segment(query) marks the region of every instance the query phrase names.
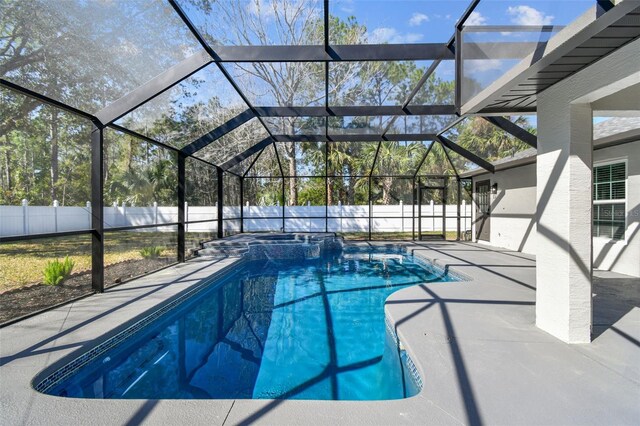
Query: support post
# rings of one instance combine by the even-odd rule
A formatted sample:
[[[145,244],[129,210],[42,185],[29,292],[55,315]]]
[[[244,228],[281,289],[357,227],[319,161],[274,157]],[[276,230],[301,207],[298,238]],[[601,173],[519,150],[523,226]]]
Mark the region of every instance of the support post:
[[[286,228],[285,217],[286,210],[285,193],[286,192],[285,185],[285,180],[283,175],[282,178],[282,232],[285,232]]]
[[[416,179],[415,176],[412,180],[412,240],[415,241],[415,226],[416,214],[415,216],[416,211],[415,206],[416,208]]]
[[[446,209],[447,205],[447,195],[448,179],[446,176],[443,181],[443,192],[442,207],[443,213],[442,211],[443,231],[443,240],[447,240],[446,235],[447,230],[446,226],[447,220],[447,213]]]
[[[21,203],[22,207],[22,213],[23,221],[22,219],[23,229],[23,233],[24,235],[28,235],[29,231],[29,227],[28,223],[29,223],[28,217],[29,219],[28,208],[28,200],[26,199],[22,199]]]
[[[542,329],[568,343],[586,343],[590,341],[592,306],[592,240],[591,231],[592,215],[592,112],[589,104],[563,104],[561,97],[555,97],[551,94],[539,97],[538,110],[539,136],[537,166],[537,218],[538,242],[536,276],[536,325]]]
[[[369,205],[368,212],[369,223],[368,230],[368,240],[371,241],[372,239],[372,227],[373,223],[372,216],[372,211],[373,207],[372,198],[371,183],[372,179],[370,175],[368,178],[368,207]]]
[[[178,154],[178,240],[177,244],[178,258],[178,262],[184,262],[186,258],[186,213],[185,209],[186,197],[186,156],[180,152]],[[156,208],[156,216],[157,214],[157,204],[155,204]]]
[[[325,159],[324,157],[325,164],[324,171],[325,171],[324,175],[325,199],[325,233],[328,232],[328,220],[329,198],[328,173],[328,153],[330,141],[325,144]],[[328,121],[327,119],[325,125],[325,130],[327,125]]]
[[[54,200],[53,202],[54,218],[54,232],[58,232],[58,212],[59,202],[58,200]]]
[[[459,177],[457,179],[457,239],[455,240],[460,241],[461,239],[461,202],[462,198],[461,193],[461,181]]]
[[[244,233],[244,178],[240,176],[240,233]]]
[[[418,178],[417,187],[417,192],[418,214],[418,233],[417,238],[419,242],[422,238],[422,203],[421,184],[421,180],[422,179]]]
[[[224,234],[223,202],[224,190],[224,172],[222,168],[216,166],[217,178],[217,201],[218,199],[217,208],[217,214],[218,220],[217,225],[217,238],[223,238]]]
[[[92,221],[91,206],[91,202],[89,201],[87,201],[85,205],[85,208],[87,212],[87,229],[91,229],[92,227]],[[117,205],[114,201],[114,207],[117,207]],[[114,222],[116,221],[115,217],[116,217],[114,213]]]
[[[462,103],[462,85],[463,73],[461,51],[462,53],[462,36],[460,27],[456,27],[455,34],[455,77],[455,100],[454,100],[456,111],[459,115],[460,114]]]
[[[99,127],[94,123],[92,127],[91,140],[91,184],[92,246],[92,288],[95,292],[104,293],[104,235],[103,198],[103,186],[104,166],[103,162],[104,136],[103,128]]]

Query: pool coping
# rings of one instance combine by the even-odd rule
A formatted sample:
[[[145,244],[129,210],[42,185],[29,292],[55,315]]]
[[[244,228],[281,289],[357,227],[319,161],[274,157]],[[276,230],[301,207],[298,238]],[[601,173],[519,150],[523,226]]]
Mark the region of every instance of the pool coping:
[[[223,278],[233,272],[234,268],[238,267],[248,261],[243,257],[239,257],[236,262],[231,263],[215,271],[211,275],[165,301],[147,310],[108,333],[97,338],[94,347],[88,351],[82,348],[60,359],[37,374],[32,381],[32,386],[36,391],[46,394],[49,390],[68,378],[106,352],[118,346],[132,336],[141,332],[150,324],[202,291],[209,288],[212,282]]]
[[[58,360],[36,375],[32,381],[32,385],[36,391],[47,394],[54,388],[108,351],[115,348],[133,336],[142,332],[148,326],[167,313],[173,310],[205,289],[209,289],[211,285],[218,285],[214,282],[226,277],[238,267],[253,260],[252,253],[248,252],[239,256],[238,260],[214,272],[210,276],[164,302],[142,313],[135,318],[118,327],[111,332],[98,338],[94,347],[89,350],[82,348]],[[400,339],[394,326],[385,311],[384,320],[386,330],[397,346],[400,356],[404,356],[402,368],[407,368],[410,376],[419,391],[423,388],[422,378],[411,356]],[[412,256],[418,264],[439,277],[451,276],[457,281],[469,281],[471,278],[455,271],[450,271],[446,265],[441,265],[420,255]],[[406,246],[392,245],[393,249],[398,249],[398,255],[408,255]],[[368,246],[362,248],[370,251],[372,247]],[[382,248],[389,249],[388,244]]]
[[[444,341],[429,309],[406,321],[406,305],[396,303],[412,303],[423,290],[415,286],[397,291],[386,300],[385,315],[393,326],[425,383],[425,388],[416,396],[407,399],[378,401],[244,400],[95,400],[57,397],[39,393],[31,387],[32,379],[82,347],[90,348],[112,336],[125,325],[197,284],[204,278],[225,266],[232,268],[239,258],[205,260],[196,259],[122,285],[102,295],[93,296],[4,328],[0,330],[0,383],[0,416],[6,424],[43,424],[77,422],[90,422],[98,424],[136,424],[143,421],[148,423],[241,424],[259,421],[269,424],[300,424],[352,423],[367,424],[423,423],[454,424],[472,423],[465,398],[451,394],[458,391],[459,384],[450,376],[455,367],[438,353],[443,349],[448,350],[456,341],[459,346],[464,336]],[[448,283],[446,288],[438,287],[438,293],[465,294],[479,291],[488,286],[496,295],[507,291],[505,283],[481,270],[471,268],[475,281]],[[565,354],[587,352],[588,357],[596,358],[598,348],[575,349],[556,340],[528,324],[519,325],[528,340]],[[449,256],[410,242],[372,242],[367,245],[389,244],[404,245],[436,265],[465,274]],[[507,406],[497,415],[483,403],[485,418],[500,422],[509,419],[511,423],[526,423],[536,417],[524,417]],[[615,375],[612,384],[633,397],[626,382]],[[530,293],[509,287],[509,297],[526,296],[523,300],[533,300]],[[476,322],[465,325],[475,333],[489,332],[479,326],[486,319],[481,317]],[[575,411],[560,416],[567,424],[583,420]],[[629,413],[638,416],[636,408],[617,415],[624,421]],[[549,413],[559,415],[557,411],[548,410],[535,415],[544,420]],[[525,322],[534,307],[524,306]],[[531,282],[530,271],[522,270],[528,278],[522,282]],[[459,249],[454,243],[437,246]],[[533,416],[524,406],[514,405]],[[460,315],[451,306],[451,316]],[[422,337],[424,327],[431,331]],[[460,326],[460,335],[466,330]],[[466,363],[473,363],[473,356]]]

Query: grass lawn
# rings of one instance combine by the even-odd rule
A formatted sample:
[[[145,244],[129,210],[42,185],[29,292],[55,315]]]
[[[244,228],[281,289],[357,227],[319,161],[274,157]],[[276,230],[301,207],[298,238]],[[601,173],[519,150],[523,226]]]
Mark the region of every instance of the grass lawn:
[[[51,238],[0,244],[0,292],[29,284],[42,283],[43,271],[49,261],[56,259],[62,260],[67,254],[75,263],[72,273],[91,270],[91,235],[76,235],[64,237]],[[119,231],[105,233],[105,265],[115,264],[123,261],[144,258],[140,252],[142,248],[160,246],[164,248],[160,256],[167,257],[177,257],[177,233],[171,232],[144,232]],[[187,234],[187,241],[195,241],[194,234]]]
[[[30,284],[42,283],[43,271],[49,261],[57,259],[61,260],[68,255],[75,263],[72,273],[91,270],[91,238],[89,234],[0,244],[0,292]],[[118,231],[106,233],[105,242],[105,265],[110,265],[129,260],[144,259],[140,252],[142,248],[159,246],[164,247],[161,257],[177,257],[177,232],[160,232]],[[372,233],[372,240],[404,240],[409,241],[413,238],[411,232]],[[187,248],[196,246],[198,241],[212,239],[212,234],[188,233],[186,236]],[[337,233],[346,240],[368,240],[368,232]],[[446,233],[447,240],[456,240],[457,233],[454,231]]]

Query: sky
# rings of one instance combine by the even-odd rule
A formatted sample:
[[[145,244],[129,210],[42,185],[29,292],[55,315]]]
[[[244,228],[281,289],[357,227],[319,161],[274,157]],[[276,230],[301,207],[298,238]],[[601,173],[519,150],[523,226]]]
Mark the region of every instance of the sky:
[[[330,13],[343,19],[353,15],[360,24],[367,26],[367,32],[372,43],[426,43],[447,41],[453,33],[455,24],[471,2],[467,0],[330,0]],[[595,4],[595,0],[563,0],[559,1],[537,0],[482,0],[469,18],[468,25],[566,25]]]
[[[369,43],[443,43],[449,40],[453,33],[456,22],[468,7],[470,0],[330,0],[330,14],[345,20],[353,15],[360,25],[366,26]],[[595,0],[482,0],[467,21],[466,25],[567,25],[595,4]],[[504,72],[510,65],[509,61],[484,60],[465,64],[465,69],[472,77],[486,85]],[[220,95],[220,84],[225,84],[218,71],[212,67],[197,73],[196,77],[205,79],[206,83],[193,92],[197,94],[189,100],[182,99],[186,105],[201,101],[205,102],[215,95]],[[454,61],[443,61],[436,70],[436,75],[441,79],[454,80]],[[191,9],[190,14],[192,19],[201,25],[201,29],[217,30],[214,23],[196,10]],[[272,0],[262,0],[264,7],[259,15],[268,22],[270,18],[268,5]],[[310,3],[321,15],[323,4],[322,0],[298,0]],[[504,38],[516,37],[522,33],[503,33]],[[249,9],[255,0],[241,0]],[[232,99],[223,99],[223,104],[237,102],[234,95]]]

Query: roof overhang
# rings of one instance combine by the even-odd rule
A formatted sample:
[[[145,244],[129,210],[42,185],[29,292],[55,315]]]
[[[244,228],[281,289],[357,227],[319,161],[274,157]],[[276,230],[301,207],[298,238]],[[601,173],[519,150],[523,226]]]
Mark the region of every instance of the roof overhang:
[[[460,107],[460,114],[499,114],[504,115],[513,114],[532,113],[536,111],[537,94],[598,60],[640,36],[640,1],[625,0],[601,15],[596,5],[572,23],[560,31],[544,45],[530,54],[506,73]]]

